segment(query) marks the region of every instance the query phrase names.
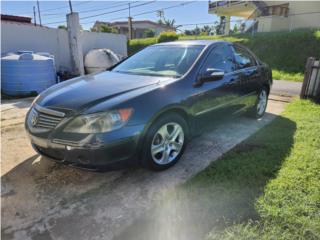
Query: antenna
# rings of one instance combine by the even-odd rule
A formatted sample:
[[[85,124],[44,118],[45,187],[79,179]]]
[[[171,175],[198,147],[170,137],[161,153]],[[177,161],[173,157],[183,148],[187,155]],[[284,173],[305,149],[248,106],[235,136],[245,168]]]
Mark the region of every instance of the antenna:
[[[69,0],[69,4],[70,12],[73,13],[72,5],[71,0]]]
[[[39,0],[37,0],[37,3],[38,13],[40,26],[42,26],[41,19],[41,15],[40,11]]]
[[[36,20],[36,11],[35,6],[33,6],[33,10],[34,20],[34,25],[36,26],[37,25]]]

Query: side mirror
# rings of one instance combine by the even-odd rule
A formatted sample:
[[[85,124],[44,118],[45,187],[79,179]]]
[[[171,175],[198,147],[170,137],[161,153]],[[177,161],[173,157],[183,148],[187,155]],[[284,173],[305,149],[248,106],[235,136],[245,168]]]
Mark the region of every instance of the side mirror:
[[[224,76],[224,71],[219,69],[209,68],[204,72],[204,73],[200,75],[195,85],[198,86],[206,82],[216,81],[222,79]]]

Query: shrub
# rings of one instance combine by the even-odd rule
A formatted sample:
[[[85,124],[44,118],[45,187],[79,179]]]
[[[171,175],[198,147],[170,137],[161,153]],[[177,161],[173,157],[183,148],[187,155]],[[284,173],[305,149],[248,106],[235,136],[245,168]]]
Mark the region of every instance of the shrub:
[[[235,34],[228,36],[186,36],[179,39],[205,39],[222,40],[234,42],[236,41],[250,48],[260,59],[268,64],[272,69],[293,74],[299,73],[303,74],[307,58],[311,56],[318,57],[320,50],[320,31],[303,29],[290,32],[280,32],[258,33],[254,35],[248,34]]]
[[[146,29],[143,33],[143,37],[146,38],[150,38],[155,36],[155,31],[151,29]]]
[[[145,38],[143,39],[134,39],[129,41],[128,46],[128,54],[129,56],[133,54],[150,45],[158,43],[157,42],[157,38]]]
[[[134,40],[129,42],[129,55],[145,47],[149,44],[153,44],[157,42],[172,41],[179,39],[181,40],[194,39],[202,39],[223,40],[233,42],[238,42],[250,48],[261,60],[265,62],[273,69],[274,79],[281,79],[297,81],[302,81],[305,65],[308,57],[312,56],[317,57],[319,56],[320,48],[320,30],[307,30],[303,29],[290,32],[255,33],[255,35],[247,34],[235,34],[228,36],[218,35],[220,36],[180,36],[173,32],[163,32],[157,39],[153,37],[152,41],[148,39],[142,43],[137,44]]]
[[[167,42],[174,41],[179,39],[179,36],[175,33],[177,32],[170,31],[166,31],[168,32],[161,32],[157,39],[158,44],[159,43],[163,42]]]

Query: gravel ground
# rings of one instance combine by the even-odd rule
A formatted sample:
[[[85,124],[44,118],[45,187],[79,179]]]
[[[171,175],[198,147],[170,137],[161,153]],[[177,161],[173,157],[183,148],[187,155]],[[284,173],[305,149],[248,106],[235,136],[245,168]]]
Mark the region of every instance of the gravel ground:
[[[152,172],[139,168],[130,168],[116,171],[101,173],[89,172],[58,165],[36,154],[30,145],[24,130],[23,124],[25,113],[33,99],[28,99],[7,101],[1,105],[2,121],[1,131],[2,143],[1,186],[2,184],[1,199],[2,220],[1,229],[2,239],[112,239],[122,232],[144,213],[154,205],[164,192],[184,182],[227,151],[267,124],[283,111],[285,104],[291,98],[275,96],[271,96],[265,117],[259,121],[241,117],[237,121],[231,120],[225,122],[193,140],[188,146],[186,152],[177,165],[167,171],[158,173]]]

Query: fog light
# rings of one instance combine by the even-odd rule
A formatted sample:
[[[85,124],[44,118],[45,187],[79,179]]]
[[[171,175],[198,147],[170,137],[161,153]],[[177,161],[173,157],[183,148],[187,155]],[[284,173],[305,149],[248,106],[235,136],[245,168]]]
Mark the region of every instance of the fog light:
[[[70,146],[66,146],[66,148],[68,151],[72,149],[72,147]]]

